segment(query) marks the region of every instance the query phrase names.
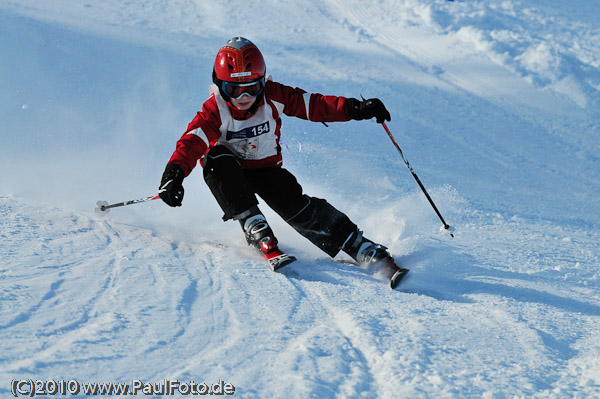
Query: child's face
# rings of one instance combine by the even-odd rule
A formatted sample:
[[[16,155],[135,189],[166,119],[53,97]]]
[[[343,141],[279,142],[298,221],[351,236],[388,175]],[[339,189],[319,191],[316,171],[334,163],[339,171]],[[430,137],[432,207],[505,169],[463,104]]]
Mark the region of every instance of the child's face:
[[[245,95],[238,99],[231,98],[231,102],[233,106],[240,110],[244,111],[249,109],[254,103],[256,101],[256,97],[252,97]]]

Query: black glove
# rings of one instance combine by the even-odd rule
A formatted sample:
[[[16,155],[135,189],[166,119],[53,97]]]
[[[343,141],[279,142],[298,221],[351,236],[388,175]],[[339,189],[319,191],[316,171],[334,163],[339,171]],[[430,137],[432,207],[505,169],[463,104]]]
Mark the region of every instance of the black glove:
[[[161,180],[158,193],[161,199],[167,204],[172,207],[177,207],[181,206],[184,194],[184,190],[182,183],[185,176],[183,171],[180,166],[172,162],[167,164]]]
[[[391,117],[381,100],[374,98],[361,101],[354,98],[347,98],[348,114],[351,119],[358,120],[370,119],[376,116],[377,123],[382,123],[385,121],[391,121]]]

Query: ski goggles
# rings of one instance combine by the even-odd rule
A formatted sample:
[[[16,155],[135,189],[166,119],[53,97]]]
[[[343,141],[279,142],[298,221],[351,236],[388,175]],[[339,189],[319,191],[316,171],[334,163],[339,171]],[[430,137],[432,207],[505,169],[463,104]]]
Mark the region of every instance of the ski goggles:
[[[265,85],[265,81],[264,77],[257,80],[250,82],[246,83],[222,82],[222,91],[229,97],[237,100],[246,95],[253,98],[261,94],[264,90]]]

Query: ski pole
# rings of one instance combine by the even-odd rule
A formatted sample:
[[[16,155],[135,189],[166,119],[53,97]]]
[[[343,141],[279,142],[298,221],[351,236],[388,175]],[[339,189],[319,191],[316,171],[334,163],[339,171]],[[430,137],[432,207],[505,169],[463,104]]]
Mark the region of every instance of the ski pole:
[[[455,237],[452,233],[453,229],[444,219],[430,196],[419,178],[416,174],[406,158],[391,132],[384,121],[382,125],[391,140],[395,146],[404,162],[407,166],[409,170],[421,189],[431,205],[439,218],[443,224],[443,228],[439,229],[443,232],[447,230],[451,237]]]
[[[95,210],[96,214],[103,216],[109,213],[110,208],[112,208],[130,205],[149,201],[154,200],[159,198],[159,194],[154,196],[151,196],[143,198],[116,203],[112,204],[108,204],[108,202],[101,200],[97,201]]]

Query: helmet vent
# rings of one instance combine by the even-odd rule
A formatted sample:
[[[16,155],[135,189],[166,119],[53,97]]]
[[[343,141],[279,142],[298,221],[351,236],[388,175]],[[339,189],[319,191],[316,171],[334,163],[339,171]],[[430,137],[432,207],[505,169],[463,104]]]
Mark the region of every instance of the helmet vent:
[[[215,60],[214,68],[216,78],[223,81],[232,81],[243,82],[253,80],[264,77],[265,71],[265,64],[264,59],[260,51],[253,43],[246,39],[239,37],[234,37],[228,41],[225,45],[220,48]]]

